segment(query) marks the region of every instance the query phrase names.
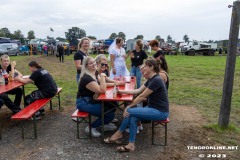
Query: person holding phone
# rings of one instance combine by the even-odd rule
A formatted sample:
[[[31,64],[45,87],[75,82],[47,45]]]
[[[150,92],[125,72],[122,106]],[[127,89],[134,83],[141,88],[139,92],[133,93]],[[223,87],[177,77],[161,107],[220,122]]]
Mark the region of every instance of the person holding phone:
[[[5,105],[14,113],[16,113],[20,111],[21,110],[20,103],[21,105],[22,93],[22,89],[20,88],[16,88],[3,94],[0,94],[0,98],[4,101]],[[16,63],[15,61],[11,61],[10,63],[10,57],[7,55],[2,55],[1,58],[1,62],[0,69],[2,69],[3,73],[6,74],[10,74],[11,77],[14,77],[14,75],[19,75],[17,76],[22,77],[22,74],[18,71],[15,69]],[[11,95],[15,95],[14,103],[9,97],[8,98],[9,93]]]

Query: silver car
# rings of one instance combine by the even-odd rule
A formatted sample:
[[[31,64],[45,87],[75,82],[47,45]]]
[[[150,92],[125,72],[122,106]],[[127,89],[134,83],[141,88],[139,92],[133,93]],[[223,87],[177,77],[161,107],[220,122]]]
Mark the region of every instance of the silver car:
[[[20,52],[19,51],[18,45],[15,43],[3,43],[1,44],[0,45],[0,55],[6,54],[9,55],[14,55],[18,56]]]

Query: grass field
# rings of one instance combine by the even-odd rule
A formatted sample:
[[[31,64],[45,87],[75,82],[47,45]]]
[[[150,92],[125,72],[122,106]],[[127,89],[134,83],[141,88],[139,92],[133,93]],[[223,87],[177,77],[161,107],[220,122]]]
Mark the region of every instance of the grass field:
[[[171,104],[184,105],[191,107],[197,107],[202,114],[207,119],[208,123],[205,127],[215,128],[214,124],[217,124],[221,101],[226,61],[227,56],[215,56],[211,57],[203,56],[186,56],[179,55],[175,56],[166,56],[169,67],[170,84],[169,93],[169,100]],[[65,56],[65,63],[60,63],[56,57],[52,56],[47,57],[40,55],[38,56],[25,56],[11,57],[11,59],[17,61],[17,69],[25,75],[30,74],[28,68],[28,64],[32,59],[37,61],[52,74],[59,87],[63,87],[62,100],[63,107],[74,107],[77,88],[76,79],[75,81],[76,72],[73,61],[73,55]],[[240,63],[240,58],[237,57],[235,72],[233,94],[230,122],[234,127],[232,128],[240,128]],[[130,68],[130,62],[128,58],[127,63]],[[233,144],[238,141],[236,138]],[[229,133],[225,133],[226,137]]]

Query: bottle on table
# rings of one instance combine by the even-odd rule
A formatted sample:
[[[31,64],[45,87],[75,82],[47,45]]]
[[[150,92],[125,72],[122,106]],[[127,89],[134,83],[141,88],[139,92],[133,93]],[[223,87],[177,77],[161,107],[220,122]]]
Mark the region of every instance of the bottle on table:
[[[114,83],[113,94],[113,98],[117,97],[117,88],[116,83]]]

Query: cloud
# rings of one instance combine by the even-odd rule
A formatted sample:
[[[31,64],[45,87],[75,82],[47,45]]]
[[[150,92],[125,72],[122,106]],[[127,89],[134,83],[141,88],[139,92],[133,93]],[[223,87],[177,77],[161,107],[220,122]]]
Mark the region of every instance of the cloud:
[[[49,0],[34,0],[23,0],[19,1],[15,0],[3,0],[0,7],[1,13],[6,13],[0,15],[0,27],[7,27],[12,32],[19,29],[26,35],[29,30],[34,30],[37,37],[44,38],[50,34],[50,26],[55,30],[51,34],[55,37],[64,37],[67,30],[72,27],[78,27],[84,29],[88,35],[91,35],[102,38],[108,38],[111,33],[115,32],[117,33],[121,31],[127,35],[127,38],[133,38],[140,34],[144,35],[145,39],[153,39],[156,35],[160,35],[165,38],[170,35],[177,40],[182,40],[183,34],[188,34],[190,38],[207,40],[212,39],[216,40],[228,38],[231,14],[231,10],[226,7],[234,1],[218,0],[203,0],[199,1],[185,0],[170,0],[172,1],[164,0],[130,0],[100,0],[102,1],[90,0],[87,1],[81,0],[76,1],[72,0],[65,1]]]

